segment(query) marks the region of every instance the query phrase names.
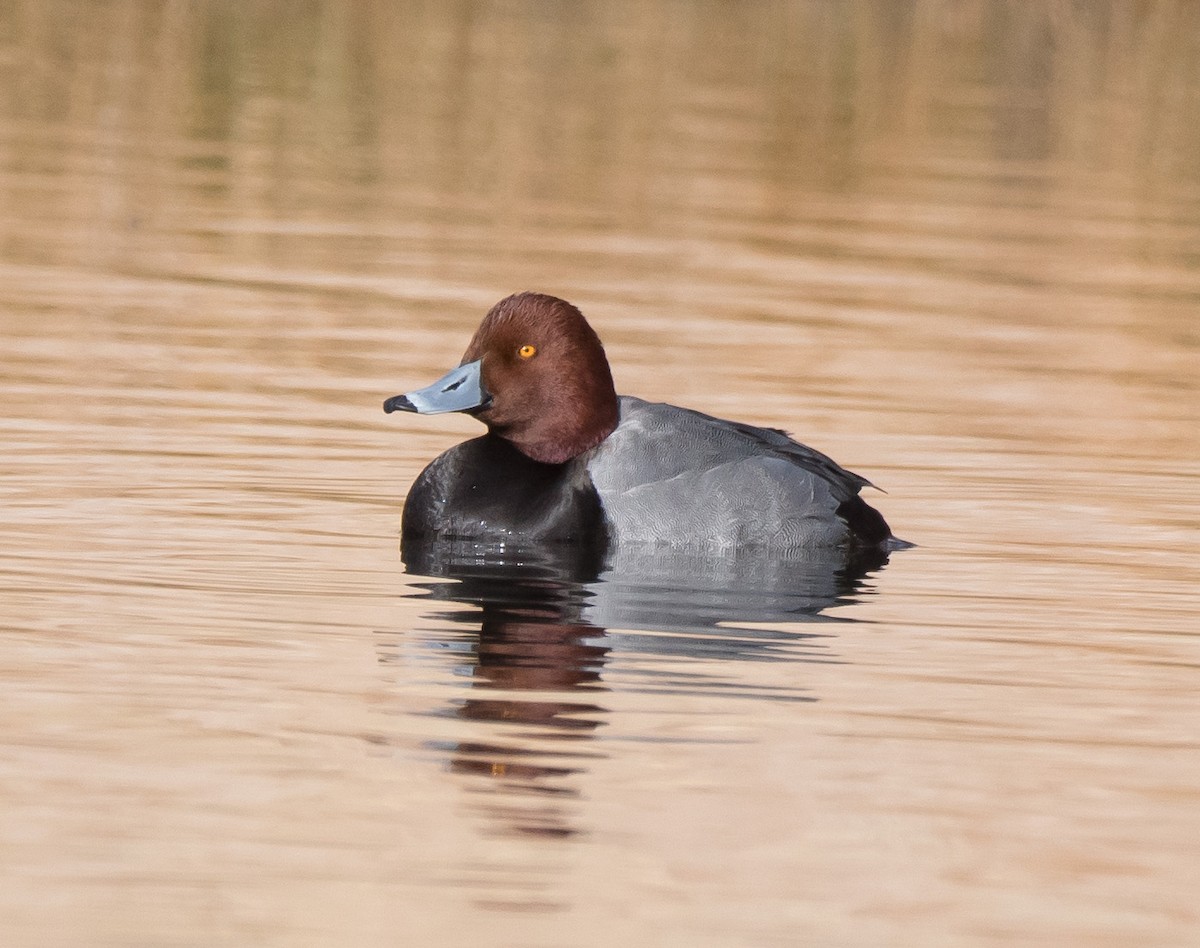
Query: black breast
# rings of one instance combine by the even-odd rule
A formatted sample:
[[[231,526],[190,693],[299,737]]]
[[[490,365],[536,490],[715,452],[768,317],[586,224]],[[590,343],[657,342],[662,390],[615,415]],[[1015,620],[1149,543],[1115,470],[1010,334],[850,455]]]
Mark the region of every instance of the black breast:
[[[607,549],[607,533],[600,501],[583,464],[573,461],[554,466],[531,460],[498,436],[486,435],[461,444],[439,456],[422,472],[410,491],[403,511],[402,542],[439,538],[513,544],[557,542]]]

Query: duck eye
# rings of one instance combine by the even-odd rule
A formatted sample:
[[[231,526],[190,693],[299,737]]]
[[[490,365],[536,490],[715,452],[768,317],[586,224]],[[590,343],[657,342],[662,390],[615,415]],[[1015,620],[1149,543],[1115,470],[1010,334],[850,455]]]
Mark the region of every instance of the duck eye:
[[[537,351],[536,347],[529,344],[524,344],[518,350],[518,355],[524,359],[528,359],[536,355]]]

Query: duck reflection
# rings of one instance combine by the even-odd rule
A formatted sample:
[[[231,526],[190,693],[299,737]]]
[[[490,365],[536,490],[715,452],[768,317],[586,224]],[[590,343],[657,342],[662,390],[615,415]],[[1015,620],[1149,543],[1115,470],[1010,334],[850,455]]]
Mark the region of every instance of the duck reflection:
[[[477,612],[438,611],[430,617],[472,627],[471,648],[458,651],[457,674],[470,679],[470,694],[445,712],[461,720],[496,726],[477,730],[491,739],[427,745],[446,754],[451,772],[491,778],[474,789],[496,792],[483,806],[494,825],[505,832],[552,837],[576,834],[563,803],[579,795],[566,781],[598,754],[581,746],[603,725],[607,710],[591,696],[605,690],[600,675],[609,650],[602,631],[579,617],[588,592],[579,579],[595,566],[561,557],[521,558],[482,551],[472,545],[442,543],[418,548],[406,543],[404,560],[408,571],[442,579],[418,586],[428,598],[477,606]]]
[[[813,701],[803,688],[761,691],[672,660],[684,657],[745,661],[828,661],[833,624],[848,621],[821,615],[831,605],[852,601],[863,592],[865,577],[886,563],[886,552],[858,560],[815,555],[715,557],[654,549],[624,551],[601,563],[587,552],[551,547],[527,550],[461,541],[405,542],[402,558],[408,572],[431,578],[417,585],[424,598],[474,606],[474,610],[434,610],[429,617],[472,628],[465,649],[457,638],[457,674],[470,679],[470,694],[442,712],[479,725],[480,739],[426,745],[446,755],[451,772],[488,779],[469,788],[489,796],[481,805],[502,832],[566,838],[580,832],[572,817],[580,776],[603,753],[593,739],[607,722],[605,669],[629,658],[621,690],[657,693],[708,693],[759,700]],[[729,622],[754,623],[768,628],[725,628]],[[812,631],[794,629],[797,622],[815,624]]]
[[[457,716],[467,721],[504,723],[505,742],[459,742],[450,749],[449,767],[452,772],[488,777],[501,796],[528,798],[524,804],[490,801],[486,808],[498,827],[522,834],[559,837],[575,835],[563,803],[579,795],[565,780],[583,770],[582,763],[591,755],[564,742],[586,742],[604,723],[605,708],[592,701],[570,699],[573,694],[600,689],[600,669],[608,648],[594,642],[596,630],[587,625],[555,622],[549,616],[513,618],[489,615],[481,625],[471,686],[480,694],[467,698],[457,709]],[[505,697],[485,697],[489,690],[504,691]]]

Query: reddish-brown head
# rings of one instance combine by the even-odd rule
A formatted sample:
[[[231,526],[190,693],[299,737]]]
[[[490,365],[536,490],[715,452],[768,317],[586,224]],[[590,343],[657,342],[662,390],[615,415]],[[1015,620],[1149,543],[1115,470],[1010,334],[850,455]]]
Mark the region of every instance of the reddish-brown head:
[[[530,458],[545,463],[564,463],[600,443],[615,429],[618,419],[618,404],[609,366],[600,339],[575,306],[559,298],[526,291],[509,297],[496,304],[485,317],[463,356],[463,364],[479,361],[482,387],[491,400],[473,412],[493,433],[509,441]]]

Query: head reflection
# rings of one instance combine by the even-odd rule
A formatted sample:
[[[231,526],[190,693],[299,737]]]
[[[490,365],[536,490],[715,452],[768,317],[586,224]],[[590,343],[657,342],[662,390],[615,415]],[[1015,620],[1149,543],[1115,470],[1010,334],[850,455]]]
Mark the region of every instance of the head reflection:
[[[457,674],[470,679],[470,693],[444,712],[479,726],[480,739],[432,745],[447,754],[449,771],[490,779],[471,788],[487,796],[478,803],[501,832],[562,838],[577,833],[565,804],[579,794],[568,779],[584,770],[584,762],[599,755],[583,746],[603,724],[607,711],[594,697],[604,690],[600,675],[609,650],[602,631],[578,618],[587,592],[577,580],[579,564],[476,555],[476,551],[445,545],[418,548],[408,544],[403,558],[409,571],[450,580],[422,584],[429,598],[475,605],[479,612],[445,612],[436,617],[473,625],[476,631],[470,650],[460,652]]]
[[[429,599],[474,605],[475,611],[434,611],[430,616],[474,627],[466,649],[458,642],[456,674],[470,680],[469,694],[441,712],[478,726],[475,739],[428,745],[446,754],[450,772],[487,779],[471,785],[492,825],[502,832],[565,838],[579,832],[573,818],[580,776],[588,770],[588,761],[607,756],[594,742],[609,713],[603,701],[606,669],[620,659],[639,659],[626,688],[656,694],[711,692],[715,696],[791,701],[816,700],[801,686],[767,693],[695,670],[695,665],[661,660],[648,674],[645,659],[693,658],[738,661],[830,661],[829,645],[838,620],[820,614],[826,607],[855,598],[868,571],[882,566],[885,557],[860,563],[811,556],[717,559],[655,550],[624,552],[602,564],[574,557],[569,549],[489,549],[470,542],[405,543],[403,559],[408,572],[432,578],[418,586]],[[720,624],[729,622],[786,623],[792,628],[728,629]],[[794,629],[796,622],[815,623],[811,631]]]
[[[512,832],[562,838],[576,833],[561,802],[579,794],[566,780],[582,770],[581,762],[593,755],[562,743],[587,741],[602,724],[606,710],[598,703],[550,697],[599,688],[601,664],[608,649],[588,641],[597,631],[589,626],[549,621],[548,616],[535,621],[490,616],[482,623],[472,678],[473,689],[508,692],[505,697],[468,697],[457,709],[457,717],[475,722],[504,724],[504,742],[458,742],[451,750],[449,767],[452,772],[492,778],[495,788],[507,797],[525,798],[523,803],[491,801],[487,808],[491,816]]]

